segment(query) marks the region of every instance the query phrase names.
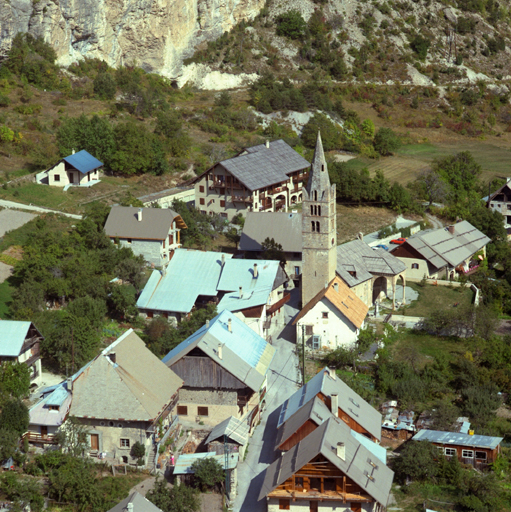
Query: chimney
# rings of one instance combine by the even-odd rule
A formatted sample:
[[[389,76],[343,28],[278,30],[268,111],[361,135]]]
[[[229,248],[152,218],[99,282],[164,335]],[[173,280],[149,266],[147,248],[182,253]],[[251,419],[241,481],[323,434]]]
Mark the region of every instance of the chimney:
[[[362,241],[364,240],[364,236],[362,232],[359,232],[357,235],[358,239]]]
[[[328,369],[330,377],[334,380],[336,380],[336,374],[335,369],[329,368]]]
[[[254,267],[253,276],[254,279],[258,278],[258,268],[257,263],[254,263]]]
[[[206,328],[209,329],[209,325],[210,323],[209,319],[207,320],[206,321]]]
[[[268,141],[267,139],[265,144],[267,149],[269,149],[270,145],[269,139]]]
[[[116,353],[112,352],[114,353],[109,353],[108,356],[112,363],[116,363]]]
[[[68,378],[66,379],[67,387],[68,391],[72,391],[73,389],[73,382],[72,378]]]
[[[232,333],[232,320],[230,317],[228,320],[228,331]]]
[[[337,444],[336,451],[337,455],[341,460],[345,461],[346,456],[345,451],[346,453],[345,447],[345,443],[341,442],[338,442]]]
[[[131,502],[127,504],[127,512],[133,512],[134,510],[134,504]]]
[[[239,288],[239,298],[242,299],[243,297],[243,291],[241,285]]]
[[[455,230],[455,229],[454,225],[450,225],[449,227],[448,225],[448,230],[450,234],[454,234]]]
[[[223,253],[221,256],[221,266],[223,267],[225,264],[225,256]]]
[[[144,209],[140,208],[139,207],[138,213],[138,217],[137,217],[139,222],[142,221],[142,210]]]
[[[332,393],[331,396],[331,410],[332,414],[336,417],[338,417],[338,394],[336,393]]]
[[[73,147],[72,151],[72,155],[76,154],[75,153],[75,149]]]
[[[339,287],[337,282],[335,282],[333,286],[335,291],[338,292],[339,292]]]
[[[510,182],[511,181],[511,177],[507,177],[507,182]]]
[[[222,352],[223,345],[224,344],[220,343],[218,345],[218,353],[217,351],[219,359],[222,359],[223,357],[223,350]],[[229,325],[230,327],[230,324]]]

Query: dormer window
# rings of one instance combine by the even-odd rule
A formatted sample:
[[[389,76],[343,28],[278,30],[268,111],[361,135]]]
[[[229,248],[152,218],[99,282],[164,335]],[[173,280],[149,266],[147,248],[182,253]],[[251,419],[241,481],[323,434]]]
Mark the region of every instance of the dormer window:
[[[59,409],[59,406],[57,405],[49,405],[48,407],[50,411],[57,411],[58,413]]]

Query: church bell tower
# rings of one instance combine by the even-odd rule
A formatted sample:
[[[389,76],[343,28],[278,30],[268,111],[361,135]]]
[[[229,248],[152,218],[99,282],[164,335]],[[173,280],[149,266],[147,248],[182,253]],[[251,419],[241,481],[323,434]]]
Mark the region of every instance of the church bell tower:
[[[336,276],[337,257],[336,220],[336,194],[335,185],[331,186],[321,138],[319,131],[307,185],[303,192],[302,229],[302,307],[305,307],[308,302]]]

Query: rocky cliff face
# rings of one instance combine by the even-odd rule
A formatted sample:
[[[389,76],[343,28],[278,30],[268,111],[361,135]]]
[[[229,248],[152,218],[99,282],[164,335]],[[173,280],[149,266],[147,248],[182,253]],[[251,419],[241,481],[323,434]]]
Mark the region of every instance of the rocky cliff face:
[[[192,54],[195,46],[202,41],[214,39],[240,21],[254,17],[264,5],[264,0],[0,0],[0,53],[6,53],[16,32],[28,32],[35,36],[41,36],[55,47],[60,65],[68,65],[84,57],[94,57],[102,59],[112,66],[136,64],[148,71],[154,71],[169,77],[177,77],[180,73],[183,59]]]

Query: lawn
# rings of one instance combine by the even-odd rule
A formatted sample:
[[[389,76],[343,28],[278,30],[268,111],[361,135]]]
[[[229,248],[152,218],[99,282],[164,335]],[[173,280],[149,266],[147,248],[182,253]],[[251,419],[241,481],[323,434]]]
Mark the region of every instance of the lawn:
[[[474,299],[474,292],[468,287],[464,288],[460,287],[435,286],[432,284],[427,284],[423,287],[416,283],[407,283],[407,286],[418,292],[419,298],[397,312],[399,314],[403,314],[407,316],[411,316],[426,317],[434,311],[440,308],[452,308],[457,303],[461,306],[471,304]]]
[[[0,284],[0,319],[7,319],[10,313],[9,308],[7,304],[12,300],[12,296],[13,288],[9,284],[7,280]]]

